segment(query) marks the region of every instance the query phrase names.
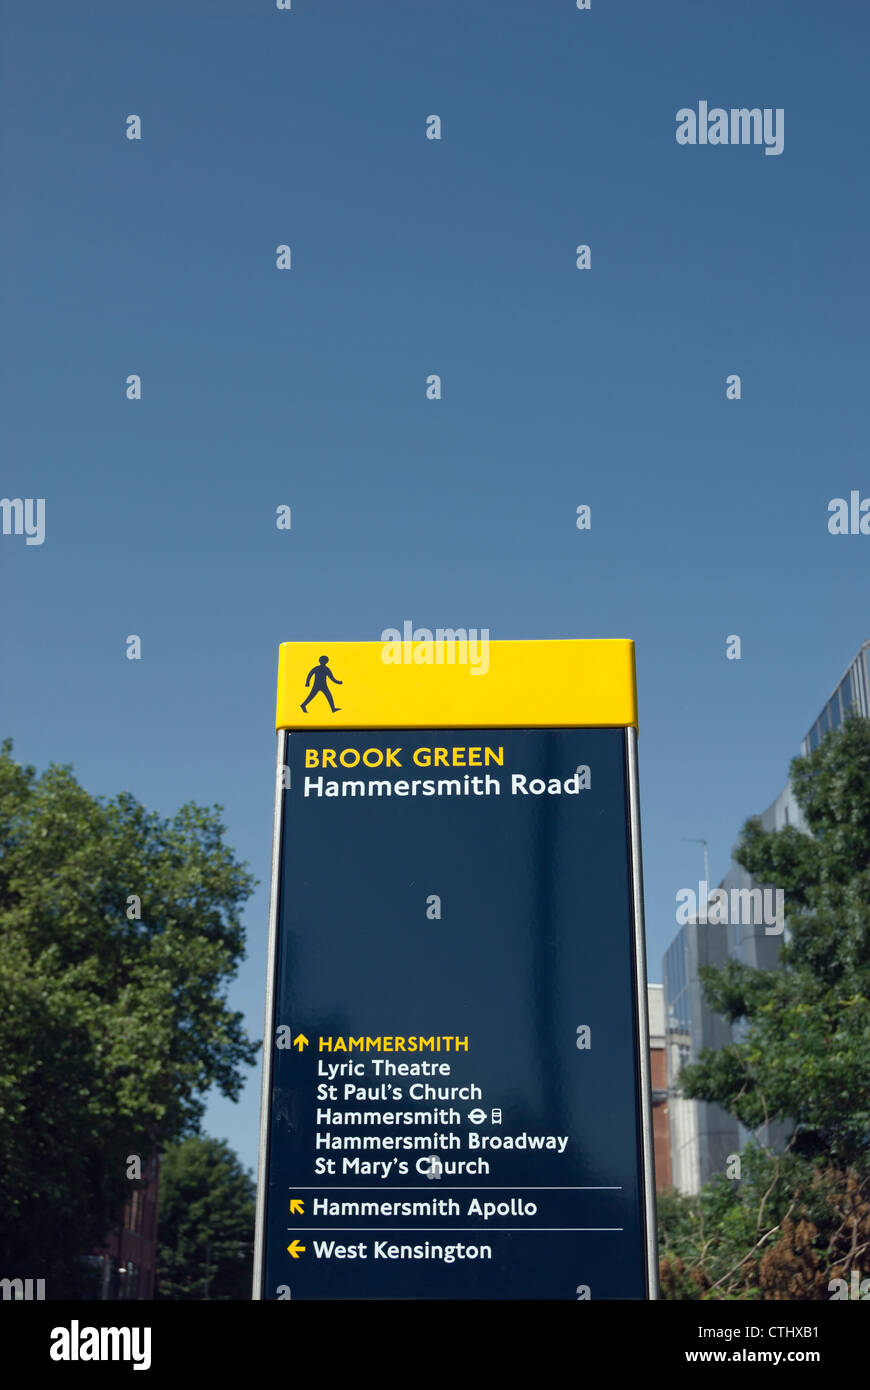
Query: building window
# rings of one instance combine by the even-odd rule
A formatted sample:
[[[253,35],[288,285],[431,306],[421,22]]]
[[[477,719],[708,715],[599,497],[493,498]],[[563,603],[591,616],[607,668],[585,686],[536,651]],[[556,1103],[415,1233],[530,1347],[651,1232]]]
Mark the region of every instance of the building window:
[[[129,1261],[119,1271],[120,1277],[118,1299],[125,1301],[137,1300],[139,1292],[139,1270],[135,1262]]]
[[[852,699],[852,703],[857,714],[866,716],[870,711],[870,703],[868,703],[868,686],[865,671],[865,665],[867,654],[863,653],[862,658],[856,661],[850,671]]]
[[[860,695],[860,681],[859,668],[856,663],[850,670],[848,678],[848,712],[861,713]],[[844,682],[844,691],[843,696],[845,706],[847,704],[846,695],[846,682]]]
[[[133,1192],[131,1200],[129,1204],[129,1213],[127,1225],[127,1229],[135,1234],[141,1234],[142,1202],[142,1194],[141,1190],[137,1188]]]

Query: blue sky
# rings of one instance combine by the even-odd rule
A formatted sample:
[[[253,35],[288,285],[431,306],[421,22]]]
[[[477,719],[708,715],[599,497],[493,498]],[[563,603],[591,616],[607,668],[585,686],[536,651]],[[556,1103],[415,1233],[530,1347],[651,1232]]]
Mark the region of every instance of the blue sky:
[[[278,642],[296,639],[376,639],[387,625],[478,626],[497,638],[633,637],[637,643],[646,905],[651,979],[676,928],[674,894],[700,878],[702,851],[682,837],[708,838],[714,878],[722,876],[742,820],[775,798],[811,721],[866,636],[870,537],[828,535],[827,501],[870,486],[866,461],[866,6],[789,0],[572,5],[572,0],[411,3],[407,0],[295,0],[289,13],[264,0],[4,5],[4,495],[46,498],[45,544],[0,536],[6,657],[0,722],[24,762],[68,761],[93,794],[127,790],[166,815],[187,800],[224,805],[228,839],[262,882],[247,908],[248,953],[230,997],[262,1036]],[[785,148],[677,146],[676,110],[698,104],[784,108]],[[215,1099],[205,1124],[255,1163],[259,1078],[253,1069],[240,1105]],[[743,660],[725,660],[726,635],[742,636]],[[425,400],[428,374],[443,376],[443,400]],[[275,247],[292,245],[293,270],[276,270]],[[725,377],[741,374],[743,399],[726,401]],[[592,269],[575,270],[576,244],[591,245]],[[125,400],[128,374],[142,376],[142,401]],[[275,508],[292,506],[292,531],[275,529]],[[592,506],[592,531],[576,531],[578,504]],[[129,633],[142,636],[143,660],[125,659]],[[426,116],[443,119],[441,142],[425,139]],[[130,113],[142,117],[142,141],[124,138]]]

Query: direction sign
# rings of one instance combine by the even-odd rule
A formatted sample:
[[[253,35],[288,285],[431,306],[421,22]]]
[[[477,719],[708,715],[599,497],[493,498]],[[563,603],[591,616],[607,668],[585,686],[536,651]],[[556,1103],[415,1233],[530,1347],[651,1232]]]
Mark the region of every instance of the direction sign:
[[[462,662],[459,638],[418,659],[419,643],[389,654],[382,643],[284,643],[279,662],[278,757],[255,1265],[255,1299],[643,1299],[656,1296],[649,1062],[640,872],[633,644],[627,641],[491,642],[485,673]]]

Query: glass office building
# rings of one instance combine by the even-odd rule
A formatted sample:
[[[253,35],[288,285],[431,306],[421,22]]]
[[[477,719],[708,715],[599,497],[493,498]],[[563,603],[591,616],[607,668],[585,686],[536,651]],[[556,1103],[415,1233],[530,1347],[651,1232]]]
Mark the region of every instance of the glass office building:
[[[825,733],[838,727],[851,708],[864,717],[870,717],[870,669],[867,664],[870,653],[870,640],[863,644],[802,743],[802,752],[804,756],[816,749]]]
[[[716,1104],[686,1099],[679,1094],[676,1080],[685,1064],[696,1061],[702,1048],[719,1049],[732,1041],[730,1026],[706,1004],[699,982],[699,968],[705,965],[723,966],[728,957],[728,938],[720,927],[691,921],[681,928],[663,958],[663,981],[665,1008],[665,1035],[672,1184],[685,1193],[697,1194],[702,1183],[716,1172],[724,1173],[728,1157],[739,1150],[737,1121]]]
[[[679,931],[663,958],[663,970],[672,1171],[674,1187],[693,1194],[715,1173],[722,1172],[729,1153],[742,1149],[750,1135],[719,1107],[680,1097],[677,1078],[684,1064],[696,1060],[701,1047],[720,1047],[743,1040],[748,1026],[740,1019],[731,1027],[705,1003],[698,970],[702,964],[722,964],[730,957],[757,969],[778,969],[781,944],[788,935],[767,934],[763,925],[730,922],[727,927],[690,922]],[[839,727],[850,709],[870,719],[870,640],[864,642],[802,742],[803,756],[816,749],[824,734]],[[810,833],[789,784],[760,816],[763,830],[774,832],[789,826]],[[730,892],[761,887],[734,859],[719,886]],[[783,1146],[790,1126],[780,1123],[762,1127],[756,1134],[761,1143],[776,1148]]]

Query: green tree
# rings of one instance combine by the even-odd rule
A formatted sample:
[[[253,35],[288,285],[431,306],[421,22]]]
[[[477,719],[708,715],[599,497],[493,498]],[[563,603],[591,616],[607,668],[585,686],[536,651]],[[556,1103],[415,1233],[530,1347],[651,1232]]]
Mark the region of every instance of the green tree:
[[[870,721],[853,716],[825,737],[816,752],[793,761],[790,780],[812,835],[790,828],[766,833],[756,818],[747,822],[735,857],[759,881],[775,884],[785,892],[790,939],[781,949],[781,971],[758,971],[737,961],[700,971],[706,997],[713,1008],[730,1021],[745,1018],[750,1026],[745,1040],[718,1051],[707,1050],[681,1073],[681,1087],[687,1096],[718,1102],[752,1130],[771,1119],[795,1123],[797,1152],[825,1154],[844,1167],[866,1159],[870,1145],[870,825]]]
[[[225,1141],[195,1135],[168,1149],[161,1162],[158,1220],[158,1260],[156,1297],[163,1299],[247,1300],[251,1298],[255,1197],[255,1182]]]
[[[764,831],[757,817],[746,822],[735,857],[757,880],[784,889],[789,937],[781,950],[781,971],[760,971],[736,961],[700,970],[705,995],[712,1008],[730,1021],[746,1020],[744,1040],[717,1051],[707,1049],[680,1074],[680,1088],[687,1097],[719,1103],[752,1131],[772,1121],[786,1122],[793,1132],[785,1154],[748,1153],[749,1181],[714,1180],[696,1201],[665,1208],[663,1281],[670,1280],[671,1296],[782,1297],[827,1297],[827,1280],[870,1261],[870,1214],[867,1201],[870,1158],[870,720],[852,715],[812,753],[791,762],[791,783],[811,834],[789,827],[777,832]]]
[[[127,792],[109,800],[92,797],[78,784],[70,768],[51,765],[42,775],[14,761],[9,740],[0,748],[0,1258],[4,1274],[16,1269],[48,1278],[48,1297],[75,1295],[81,1285],[81,1257],[93,1251],[117,1222],[128,1191],[127,1155],[149,1155],[197,1128],[210,1086],[236,1100],[242,1083],[241,1067],[254,1063],[258,1046],[244,1032],[241,1015],[228,1009],[224,991],[244,954],[239,910],[255,882],[224,843],[219,809],[186,805],[169,821],[147,811]]]
[[[829,1299],[831,1280],[849,1277],[853,1269],[866,1276],[870,1243],[870,1175],[791,1152],[773,1153],[751,1143],[742,1155],[743,1173],[739,1182],[717,1175],[694,1198],[673,1192],[660,1195],[657,1203],[659,1227],[659,1271],[662,1296],[667,1299]]]

